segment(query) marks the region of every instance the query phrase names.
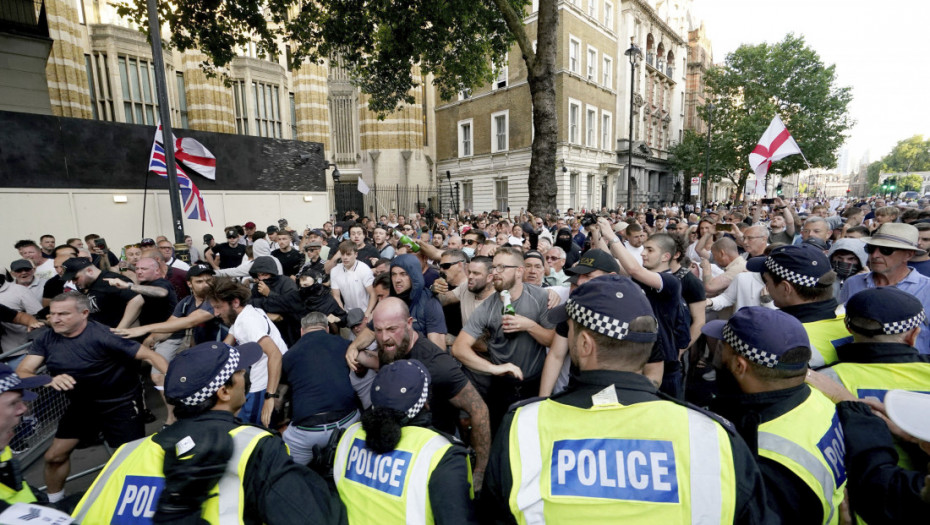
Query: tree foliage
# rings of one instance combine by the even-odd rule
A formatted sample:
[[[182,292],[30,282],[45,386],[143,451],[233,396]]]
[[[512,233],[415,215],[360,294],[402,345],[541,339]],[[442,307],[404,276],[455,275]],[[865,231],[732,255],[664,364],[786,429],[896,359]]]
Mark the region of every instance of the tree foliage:
[[[537,22],[537,48],[526,32],[523,21],[527,0],[161,0],[158,5],[160,21],[167,24],[171,34],[170,43],[182,50],[197,49],[206,54],[205,69],[216,75],[237,56],[237,50],[253,42],[261,56],[276,56],[283,51],[280,42],[287,42],[290,68],[297,69],[306,61],[318,62],[339,55],[362,91],[370,95],[368,107],[382,118],[404,103],[414,103],[413,92],[429,74],[442,99],[452,99],[459,91],[477,88],[492,81],[495,69],[515,42],[519,47],[528,72],[527,79],[532,97],[535,136],[529,177],[530,198],[527,208],[538,214],[555,211],[555,149],[557,130],[554,82],[558,16],[556,0],[540,0]],[[124,0],[116,4],[119,14],[147,28],[146,0]]]
[[[871,193],[877,193],[881,191],[880,177],[882,173],[905,173],[925,171],[930,171],[930,140],[924,140],[923,135],[915,135],[909,138],[899,141],[892,150],[880,160],[869,164],[867,171],[867,181]],[[898,178],[899,181],[904,180],[911,181],[906,190],[902,189],[901,191],[920,191],[923,183],[921,177],[917,175],[912,175],[905,178]]]
[[[813,167],[833,168],[836,164],[836,151],[845,141],[845,134],[854,123],[846,111],[852,97],[851,88],[836,86],[835,65],[825,66],[817,53],[806,45],[803,37],[788,34],[782,41],[774,44],[743,45],[727,56],[724,64],[707,71],[706,86],[715,109],[711,111],[707,104],[698,108],[699,114],[712,124],[711,164],[720,167],[719,173],[711,169],[710,180],[719,180],[720,176],[728,177],[741,191],[751,171],[747,159],[775,115],[779,115]],[[801,155],[794,155],[773,163],[769,171],[770,176],[793,174],[807,167]]]

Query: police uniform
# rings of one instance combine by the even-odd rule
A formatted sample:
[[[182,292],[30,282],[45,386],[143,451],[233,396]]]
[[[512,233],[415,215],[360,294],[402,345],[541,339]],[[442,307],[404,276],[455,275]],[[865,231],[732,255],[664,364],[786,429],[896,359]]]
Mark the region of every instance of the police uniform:
[[[796,386],[746,394],[722,395],[714,409],[732,421],[750,448],[756,452],[760,469],[764,478],[771,509],[778,513],[781,523],[804,524],[839,524],[839,505],[843,501],[846,481],[845,452],[842,428],[834,405],[827,397],[803,383],[803,371],[807,369],[807,362],[788,363],[781,360],[787,351],[800,347],[810,348],[806,332],[798,320],[783,312],[759,307],[749,307],[739,311],[728,321],[711,321],[701,329],[706,336],[725,341],[736,354],[758,365],[801,372],[796,377],[802,382]],[[726,366],[717,375],[729,373]]]
[[[170,481],[166,455],[180,462],[195,461],[197,456],[207,453],[197,448],[197,443],[208,443],[207,436],[227,433],[232,444],[229,457],[201,507],[193,514],[208,523],[339,523],[345,513],[320,477],[305,467],[292,462],[282,441],[265,430],[243,423],[226,410],[209,410],[191,418],[182,418],[159,434],[125,444],[117,450],[75,509],[73,515],[80,523],[149,523],[166,522],[161,504],[167,501],[171,489],[165,490]],[[204,343],[182,352],[172,361],[166,376],[166,397],[193,407],[210,398],[237,370],[246,369],[260,358],[262,348],[253,343],[234,348],[222,343]],[[181,490],[179,494],[186,497],[190,495]]]
[[[372,405],[376,408],[390,408],[405,414],[400,438],[392,451],[380,453],[371,450],[366,444],[367,433],[360,422],[349,427],[340,439],[334,463],[334,479],[339,495],[346,507],[350,524],[421,524],[444,523],[468,524],[477,523],[472,502],[471,473],[466,450],[445,435],[421,425],[428,425],[429,413],[423,409],[429,394],[429,374],[419,361],[401,360],[381,368],[372,385]]]
[[[726,421],[666,397],[642,374],[615,370],[583,370],[573,376],[566,391],[547,400],[529,401],[508,413],[493,444],[480,502],[484,522],[529,524],[556,523],[768,523],[772,517],[765,504],[761,475],[748,448]],[[611,275],[596,278],[576,289],[565,306],[550,311],[550,317],[574,320],[589,329],[616,339],[647,343],[655,340],[655,333],[630,332],[627,324],[637,317],[654,315],[644,293],[630,278]]]

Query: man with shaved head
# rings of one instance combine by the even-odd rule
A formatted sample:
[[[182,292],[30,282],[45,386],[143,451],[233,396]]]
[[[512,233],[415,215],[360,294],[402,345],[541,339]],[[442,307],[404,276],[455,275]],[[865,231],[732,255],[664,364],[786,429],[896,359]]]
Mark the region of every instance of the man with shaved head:
[[[703,278],[707,297],[712,297],[721,293],[730,285],[737,274],[746,271],[746,260],[739,256],[736,242],[728,237],[723,237],[712,245],[711,252],[716,265],[725,270],[722,274],[714,277],[711,270],[710,260],[702,258],[701,265]]]
[[[433,416],[433,427],[450,434],[454,433],[459,410],[469,413],[472,428],[470,442],[477,456],[474,478],[475,491],[480,490],[490,448],[490,426],[487,406],[463,372],[459,363],[449,354],[413,329],[413,320],[405,303],[400,298],[390,297],[380,301],[373,313],[373,326],[378,349],[378,360],[381,366],[403,359],[414,359],[424,364],[432,379],[432,396],[429,402]]]

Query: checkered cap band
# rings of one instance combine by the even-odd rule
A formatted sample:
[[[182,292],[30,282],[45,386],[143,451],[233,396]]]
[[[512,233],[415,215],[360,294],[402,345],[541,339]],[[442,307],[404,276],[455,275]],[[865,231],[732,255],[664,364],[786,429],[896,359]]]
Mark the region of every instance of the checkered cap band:
[[[0,380],[0,393],[9,391],[14,389],[23,382],[20,377],[14,373],[8,375]]]
[[[819,281],[818,277],[807,276],[793,271],[778,264],[772,257],[768,257],[765,262],[765,267],[771,272],[777,275],[782,279],[800,286],[811,287],[815,287]]]
[[[908,319],[887,323],[883,323],[882,328],[884,334],[890,335],[904,333],[909,331],[925,322],[926,318],[925,312],[921,311],[916,315]]]
[[[777,367],[779,359],[777,355],[754,347],[743,341],[739,337],[731,328],[728,323],[723,329],[723,336],[725,341],[738,353],[750,360],[758,364],[771,368]]]
[[[629,333],[629,323],[595,312],[579,304],[570,298],[566,304],[566,310],[569,316],[582,325],[598,333],[614,339],[623,340]]]
[[[180,400],[184,404],[190,406],[195,406],[207,400],[224,385],[233,375],[238,370],[239,358],[239,353],[234,347],[229,347],[229,356],[225,364],[216,377],[200,390],[189,396]]]
[[[423,386],[420,397],[414,405],[407,409],[406,416],[411,419],[415,417],[422,409],[425,405],[428,399],[429,387],[429,377],[423,372],[424,379]]]

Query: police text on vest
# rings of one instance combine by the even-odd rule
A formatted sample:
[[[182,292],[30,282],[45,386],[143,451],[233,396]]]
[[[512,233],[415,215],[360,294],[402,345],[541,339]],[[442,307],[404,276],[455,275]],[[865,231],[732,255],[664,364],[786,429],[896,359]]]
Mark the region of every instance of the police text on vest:
[[[163,490],[165,482],[164,478],[147,476],[126,476],[110,525],[126,525],[147,524],[151,523],[157,507],[159,494]]]
[[[377,454],[366,448],[363,440],[355,438],[351,447],[345,470],[345,478],[398,497],[402,495],[412,455],[410,452],[397,450],[384,454]]]

